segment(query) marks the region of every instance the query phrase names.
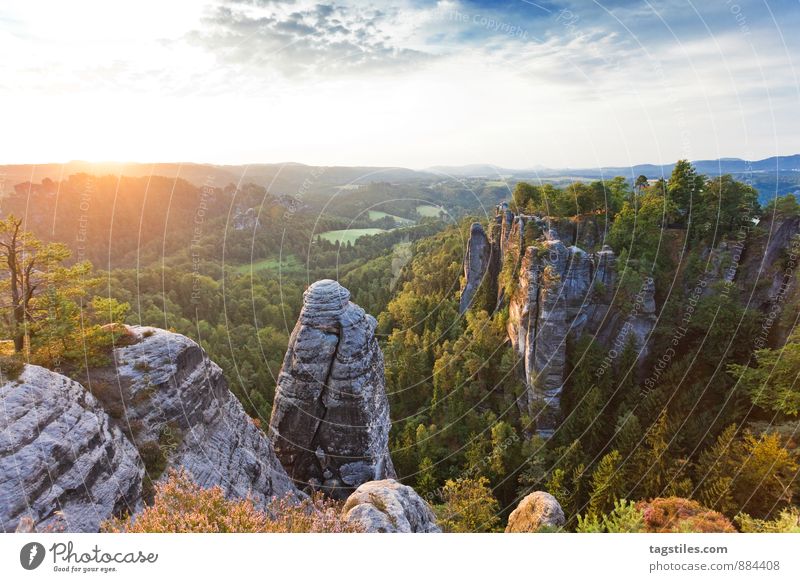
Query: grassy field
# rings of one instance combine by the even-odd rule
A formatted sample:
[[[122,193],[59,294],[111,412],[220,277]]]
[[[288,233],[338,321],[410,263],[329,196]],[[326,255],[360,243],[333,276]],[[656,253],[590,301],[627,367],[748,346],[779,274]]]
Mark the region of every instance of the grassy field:
[[[380,211],[372,210],[368,211],[369,219],[373,221],[381,219],[387,217],[393,218],[398,225],[402,226],[414,224],[414,221],[406,218]]]
[[[424,217],[438,218],[442,210],[440,207],[429,205],[422,205],[415,207],[418,214]]]
[[[234,272],[241,274],[245,274],[258,271],[271,270],[276,271],[280,270],[284,272],[296,271],[304,266],[292,255],[288,255],[283,258],[282,263],[277,257],[273,258],[264,259],[251,263],[240,265],[233,267]]]
[[[354,229],[336,230],[320,233],[318,236],[333,243],[337,241],[341,244],[345,244],[348,242],[355,244],[358,238],[365,236],[369,236],[379,234],[387,231],[383,229],[375,228],[366,228],[362,229]]]

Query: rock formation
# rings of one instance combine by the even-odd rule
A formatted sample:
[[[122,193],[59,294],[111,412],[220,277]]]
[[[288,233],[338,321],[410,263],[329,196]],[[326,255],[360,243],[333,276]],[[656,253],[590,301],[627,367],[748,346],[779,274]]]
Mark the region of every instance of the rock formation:
[[[464,263],[464,284],[461,294],[459,308],[461,315],[471,306],[476,297],[476,293],[482,284],[489,284],[492,288],[488,293],[496,295],[496,266],[500,262],[492,243],[480,223],[472,223]]]
[[[333,497],[344,499],[362,483],[396,476],[387,447],[390,425],[388,401],[385,390],[383,357],[374,334],[377,321],[349,300],[350,293],[335,281],[323,280],[312,284],[304,294],[304,304],[293,332],[278,380],[270,427],[270,435],[277,455],[290,477],[303,489],[321,489]]]
[[[103,519],[132,513],[143,507],[143,497],[147,497],[145,473],[157,481],[170,469],[185,469],[201,487],[220,486],[229,497],[249,497],[262,508],[271,497],[297,493],[276,457],[267,435],[258,429],[229,390],[220,370],[194,341],[180,335],[154,328],[128,327],[131,345],[113,350],[115,365],[90,370],[86,387],[61,375],[36,366],[26,365],[19,379],[0,386],[0,528],[12,532],[22,523],[37,530],[96,531]]]
[[[133,511],[139,503],[143,469],[137,450],[112,421],[95,398],[79,384],[61,375],[37,366],[27,365],[18,379],[0,386],[0,530],[7,532],[14,531],[21,522],[40,531],[50,528],[61,521],[69,531],[97,531],[100,522],[114,514]]]
[[[497,300],[508,303],[509,311],[507,329],[512,345],[523,362],[522,370],[527,390],[520,402],[523,412],[535,414],[538,435],[549,437],[559,421],[561,395],[564,383],[568,340],[591,334],[604,342],[620,341],[623,347],[627,334],[632,333],[642,354],[646,354],[649,335],[656,323],[653,280],[645,281],[635,307],[628,314],[612,309],[616,282],[616,258],[612,249],[605,245],[595,252],[587,252],[573,243],[580,242],[595,250],[601,244],[606,227],[593,220],[570,221],[566,220],[554,221],[536,216],[516,216],[502,204],[498,208],[491,236],[487,238],[480,224],[473,225],[465,261],[467,283],[462,291],[461,304],[462,311],[472,303],[476,286],[483,276],[491,281],[499,269],[492,270],[490,256],[497,255],[503,262],[503,273],[512,273],[513,282],[504,281]]]
[[[130,329],[138,341],[132,345],[115,350],[115,363],[112,380],[121,392],[125,413],[125,422],[137,447],[158,447],[166,456],[166,468],[184,468],[201,487],[220,486],[228,497],[250,497],[259,505],[265,505],[273,495],[281,496],[294,491],[293,485],[275,456],[270,441],[245,413],[241,405],[229,389],[219,366],[210,360],[204,350],[194,341],[184,336],[153,328],[136,327]]]
[[[562,509],[556,498],[546,492],[536,491],[526,496],[510,515],[506,529],[506,533],[534,533],[543,528],[557,528],[565,525],[565,517]]]
[[[343,515],[346,521],[359,523],[367,533],[440,533],[440,529],[436,524],[435,516],[429,505],[410,487],[403,485],[392,479],[368,482],[359,486],[348,498],[343,508]]]

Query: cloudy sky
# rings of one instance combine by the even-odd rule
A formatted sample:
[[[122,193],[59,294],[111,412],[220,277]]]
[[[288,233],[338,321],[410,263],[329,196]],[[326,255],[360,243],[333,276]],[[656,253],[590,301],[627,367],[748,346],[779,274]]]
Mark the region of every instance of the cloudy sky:
[[[800,152],[800,0],[542,0],[474,1],[262,0],[82,2],[4,0],[0,8],[0,94],[4,108],[0,163],[56,162],[77,159],[97,161],[181,161],[239,163],[292,161],[325,165],[387,165],[420,168],[441,164],[491,163],[507,167],[581,167],[724,157],[760,158]]]

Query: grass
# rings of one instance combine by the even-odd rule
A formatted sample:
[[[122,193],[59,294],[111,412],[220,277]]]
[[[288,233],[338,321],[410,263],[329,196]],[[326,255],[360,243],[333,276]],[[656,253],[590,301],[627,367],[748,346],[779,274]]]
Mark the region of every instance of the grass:
[[[429,205],[420,205],[416,207],[417,213],[422,216],[428,218],[438,218],[442,210],[440,207]]]
[[[276,271],[280,270],[285,272],[292,271],[296,271],[304,266],[292,255],[286,255],[282,261],[277,257],[264,259],[251,263],[240,265],[233,267],[234,272],[241,274],[249,274],[252,270],[253,272],[262,271]]]
[[[388,231],[383,229],[373,228],[366,228],[362,229],[355,229],[335,230],[322,233],[318,235],[321,239],[334,243],[338,240],[340,244],[345,244],[349,242],[353,244],[360,238],[364,236],[369,236],[383,233]]]
[[[413,220],[399,216],[380,211],[372,210],[368,210],[369,220],[374,221],[387,217],[393,218],[397,224],[402,226],[406,225],[410,225],[415,223]]]

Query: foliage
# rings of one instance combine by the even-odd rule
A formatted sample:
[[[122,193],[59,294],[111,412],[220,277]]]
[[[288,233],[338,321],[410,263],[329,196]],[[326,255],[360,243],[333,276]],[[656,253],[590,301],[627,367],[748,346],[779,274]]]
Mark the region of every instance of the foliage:
[[[769,433],[757,436],[746,430],[740,437],[735,425],[730,425],[719,436],[714,444],[702,452],[696,467],[696,472],[700,483],[698,497],[702,503],[731,517],[740,512],[747,513],[758,519],[763,519],[774,511],[787,507],[792,503],[793,484],[798,468],[796,454],[783,447],[779,435]]]
[[[736,531],[728,519],[720,513],[701,506],[697,501],[676,497],[658,498],[647,501],[642,501],[637,504],[637,508],[643,513],[645,531],[653,533],[686,532],[703,533],[726,533]]]
[[[618,451],[613,450],[602,458],[593,472],[591,477],[592,483],[592,488],[589,500],[589,514],[599,515],[612,510],[623,493],[624,483],[624,476],[621,465],[622,457]]]
[[[741,532],[746,533],[800,533],[800,510],[796,507],[791,507],[780,512],[779,516],[772,520],[763,520],[755,519],[748,515],[743,513],[737,515],[734,519],[738,525]]]
[[[19,356],[13,355],[0,355],[0,384],[10,381],[17,380],[23,371],[26,363]]]
[[[439,508],[439,519],[444,531],[457,533],[486,532],[495,531],[500,521],[499,514],[499,505],[488,486],[489,482],[484,476],[477,479],[463,478],[447,481],[443,489],[444,505]]]
[[[800,387],[797,382],[800,371],[800,327],[797,327],[781,349],[760,349],[755,352],[757,367],[730,364],[728,368],[730,373],[738,379],[743,390],[748,394],[755,405],[768,410],[795,417],[800,413]]]
[[[636,505],[623,499],[615,501],[613,510],[609,514],[598,515],[592,512],[586,516],[578,516],[578,524],[576,528],[576,533],[639,533],[645,531],[644,514]]]
[[[610,216],[619,211],[624,200],[630,197],[631,192],[627,181],[622,176],[605,181],[597,181],[587,184],[580,182],[571,182],[563,190],[548,184],[538,186],[523,182],[517,184],[512,195],[512,206],[518,212],[555,217],[570,217],[585,214],[607,212]]]
[[[145,508],[134,520],[123,518],[113,518],[103,523],[101,531],[110,532],[143,533],[332,533],[361,531],[359,527],[343,520],[340,515],[341,509],[339,504],[317,496],[298,501],[290,496],[272,499],[265,511],[258,510],[251,499],[228,500],[219,486],[205,489],[194,483],[186,472],[171,472],[168,479],[155,485],[155,499],[153,505]]]

